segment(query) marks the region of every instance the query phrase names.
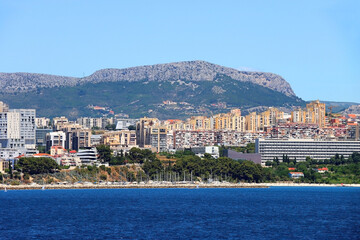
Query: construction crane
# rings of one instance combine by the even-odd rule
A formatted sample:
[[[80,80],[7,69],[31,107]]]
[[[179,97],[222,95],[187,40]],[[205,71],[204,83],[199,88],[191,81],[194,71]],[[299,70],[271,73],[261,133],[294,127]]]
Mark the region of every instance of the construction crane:
[[[329,112],[328,111],[329,124],[333,125],[331,123],[331,121],[333,117],[332,112],[333,108],[337,107],[339,106],[328,106]]]

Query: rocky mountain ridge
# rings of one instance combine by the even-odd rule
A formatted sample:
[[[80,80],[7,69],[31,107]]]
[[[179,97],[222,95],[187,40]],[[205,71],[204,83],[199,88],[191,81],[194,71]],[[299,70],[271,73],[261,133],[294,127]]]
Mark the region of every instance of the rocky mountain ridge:
[[[360,114],[360,105],[353,105],[349,107],[340,113],[344,114],[342,115],[353,114]]]
[[[81,78],[69,77],[53,75],[32,73],[0,73],[0,92],[5,93],[10,93],[29,92],[38,90],[42,88],[48,88],[72,86],[82,85],[88,83],[114,82],[123,81],[135,82],[140,81],[173,81],[184,80],[188,82],[207,81],[216,81],[218,74],[229,76],[235,80],[243,82],[250,82],[282,93],[288,96],[295,96],[290,84],[284,80],[281,76],[272,73],[240,71],[203,61],[186,61],[172,63],[151,65],[127,68],[123,69],[104,69],[97,71],[89,76]]]

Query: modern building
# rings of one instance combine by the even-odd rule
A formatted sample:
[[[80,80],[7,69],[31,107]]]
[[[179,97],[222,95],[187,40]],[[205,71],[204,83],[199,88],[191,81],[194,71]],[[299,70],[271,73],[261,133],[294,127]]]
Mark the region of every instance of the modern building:
[[[136,121],[137,123],[138,119],[118,118],[116,120],[116,130],[127,130],[129,126],[136,126]]]
[[[37,129],[46,128],[50,127],[50,120],[49,118],[41,117],[39,118],[35,118],[35,121]]]
[[[97,152],[96,148],[85,148],[83,149],[79,149],[79,150],[76,155],[76,156],[80,158],[82,164],[85,165],[92,165],[96,163],[97,161]]]
[[[141,118],[136,124],[136,136],[137,144],[141,147],[148,147],[151,145],[150,138],[151,132],[151,128],[156,126],[157,124],[158,126],[159,120],[156,118],[151,118],[143,117],[145,118]]]
[[[4,110],[0,114],[0,148],[16,148],[20,149],[31,148],[35,148],[35,132],[36,128],[35,121],[36,112],[35,109],[10,109],[2,103],[0,109]]]
[[[360,141],[317,141],[313,139],[293,139],[287,140],[271,139],[256,139],[256,145],[255,143],[256,153],[261,153],[261,160],[263,164],[267,161],[272,161],[277,157],[281,162],[284,155],[290,158],[290,160],[305,161],[307,156],[315,160],[322,160],[329,159],[337,154],[342,155],[345,157],[351,156],[350,155],[355,152],[360,152]]]
[[[99,135],[92,134],[91,137],[91,144],[92,148],[94,146],[100,145],[101,143],[102,135],[99,134]]]
[[[52,146],[60,146],[63,148],[65,148],[66,144],[66,137],[65,133],[61,131],[56,131],[58,132],[51,132],[47,133],[46,138],[46,151],[48,151],[50,150]]]
[[[168,150],[167,147],[167,128],[163,126],[158,126],[160,127],[155,127],[151,128],[151,133],[150,140],[151,148],[155,150],[157,152],[164,152]]]
[[[219,147],[217,146],[206,146],[204,147],[194,147],[190,149],[190,150],[198,156],[201,157],[203,157],[205,153],[209,154],[214,158],[219,158]]]
[[[80,148],[86,148],[91,147],[91,136],[92,134],[90,129],[84,128],[81,125],[73,123],[66,123],[68,124],[63,124],[60,128],[61,131],[65,132],[66,137],[66,141],[65,146],[66,149],[77,150]]]
[[[121,131],[114,131],[108,132],[102,135],[101,142],[101,144],[104,144],[109,146],[113,149],[119,148],[136,147],[136,134],[135,130],[123,130]]]
[[[360,139],[360,130],[359,125],[358,123],[354,123],[352,124],[348,124],[347,134],[347,138],[352,140],[359,141]]]
[[[255,153],[245,153],[237,152],[233,150],[229,149],[226,149],[224,154],[225,156],[235,160],[244,160],[251,161],[257,164],[261,164],[261,154]]]
[[[38,129],[40,128],[36,129],[36,146],[46,146],[46,135],[51,132],[53,132],[53,130],[51,129]]]
[[[53,118],[53,121],[52,122],[54,130],[59,130],[61,126],[68,123],[70,121],[64,116],[60,116],[62,117],[57,117]]]
[[[13,159],[23,154],[25,154],[25,152],[23,151],[17,150],[19,149],[9,148],[0,148],[0,158],[3,159],[7,160],[8,159]]]
[[[326,120],[325,115],[326,112],[325,103],[322,103],[317,100],[310,103],[306,105],[306,109],[298,109],[292,112],[291,114],[291,118],[292,122],[297,123],[313,123],[318,124],[320,128],[324,128],[326,124]]]

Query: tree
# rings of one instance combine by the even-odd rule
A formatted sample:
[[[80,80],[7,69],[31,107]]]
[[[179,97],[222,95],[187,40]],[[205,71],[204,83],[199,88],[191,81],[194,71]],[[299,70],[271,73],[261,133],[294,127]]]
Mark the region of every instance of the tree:
[[[105,129],[108,130],[116,130],[116,125],[114,124],[107,124],[109,125],[105,126]]]
[[[132,125],[131,124],[128,128],[128,130],[136,130],[136,126]]]
[[[110,146],[104,145],[100,145],[96,147],[97,149],[97,151],[99,155],[100,160],[103,162],[110,162],[112,155],[111,156],[111,151]]]
[[[24,158],[20,158],[15,168],[21,170],[24,174],[28,173],[29,174],[34,174],[51,173],[55,172],[59,167],[59,166],[55,161],[54,159],[44,157],[38,158],[30,157],[26,157]]]

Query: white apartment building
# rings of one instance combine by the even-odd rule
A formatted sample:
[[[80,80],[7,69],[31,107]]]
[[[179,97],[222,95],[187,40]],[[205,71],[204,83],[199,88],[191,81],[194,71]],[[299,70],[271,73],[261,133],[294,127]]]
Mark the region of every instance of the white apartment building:
[[[292,160],[296,159],[298,161],[305,161],[307,156],[315,160],[322,160],[329,159],[337,154],[342,155],[346,158],[355,152],[360,152],[360,141],[317,141],[313,139],[292,139],[288,140],[272,139],[256,139],[256,153],[261,153],[261,160],[263,164],[267,161],[273,161],[277,157],[281,162],[284,155],[288,156]]]
[[[92,165],[96,164],[97,160],[97,149],[95,148],[87,148],[83,149],[79,149],[78,154],[77,152],[76,157],[79,157],[83,165]]]
[[[39,129],[40,128],[45,128],[49,127],[50,123],[50,119],[48,118],[43,117],[39,118],[35,118],[36,127]]]
[[[53,146],[60,146],[64,148],[65,148],[66,136],[65,132],[61,131],[56,131],[58,132],[53,132],[47,133],[46,138],[46,146],[47,152]]]
[[[6,112],[0,112],[0,148],[17,148],[21,149],[28,148],[35,148],[35,134],[36,130],[35,119],[36,112],[35,109],[10,109]]]

